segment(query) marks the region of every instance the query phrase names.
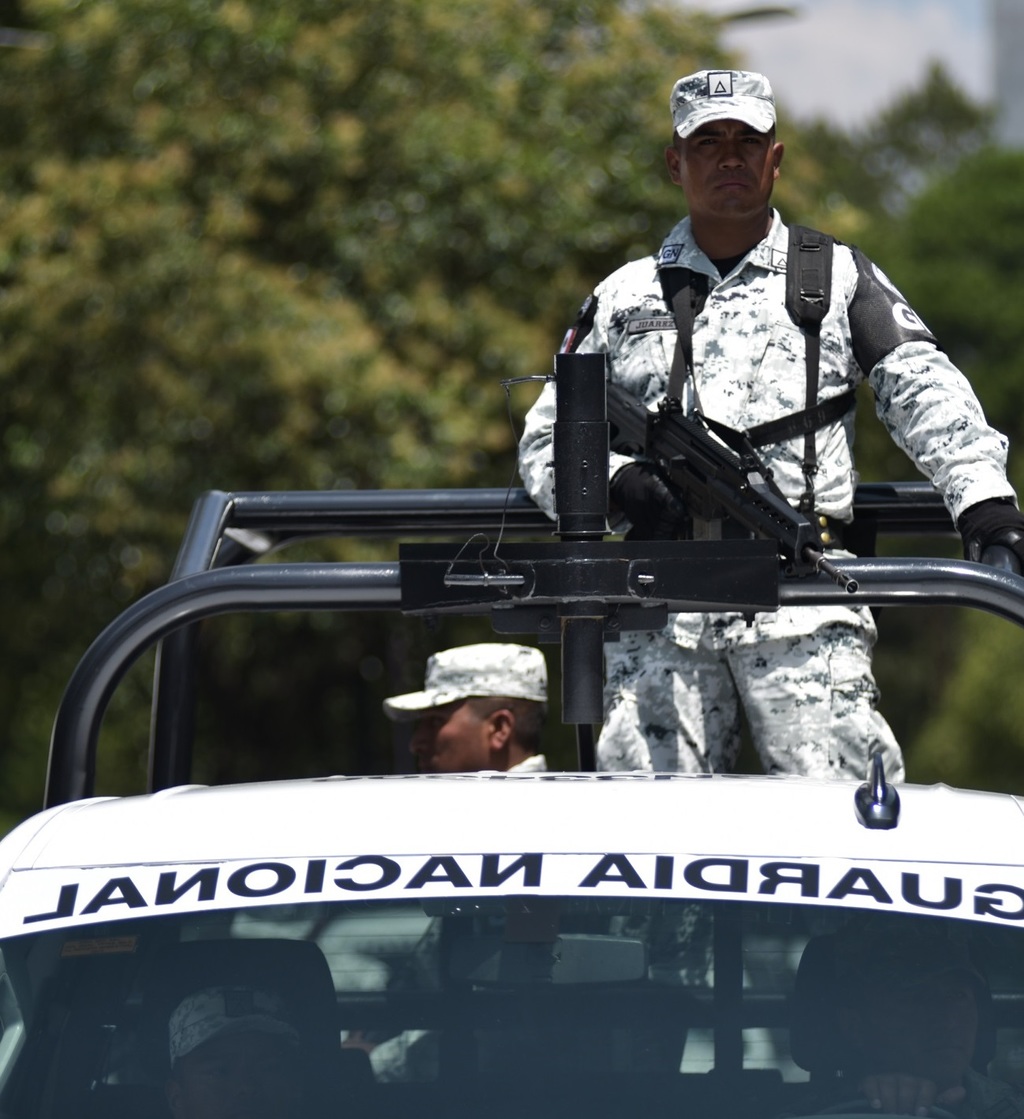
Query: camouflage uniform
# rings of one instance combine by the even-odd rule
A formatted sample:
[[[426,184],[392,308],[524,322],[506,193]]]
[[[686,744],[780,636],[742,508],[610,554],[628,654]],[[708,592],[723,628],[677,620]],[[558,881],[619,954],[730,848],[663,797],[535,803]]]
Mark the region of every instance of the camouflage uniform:
[[[862,779],[870,752],[881,750],[894,780],[903,777],[901,753],[888,725],[876,710],[877,690],[869,666],[876,630],[866,607],[787,608],[758,616],[749,628],[739,615],[675,615],[661,632],[624,635],[623,642],[606,646],[606,720],[598,745],[599,767],[689,771],[728,770],[739,750],[739,696],[765,770]],[[658,267],[686,267],[710,277],[706,304],[693,323],[693,363],[696,385],[686,384],[683,404],[733,428],[746,429],[805,408],[805,339],[785,308],[788,230],[776,212],[769,233],[724,278],[698,247],[685,218],[668,235],[658,255],[629,263],[598,285],[595,322],[577,352],[606,352],[610,377],[651,408],[663,398],[676,344],[676,330],[659,282]],[[988,425],[971,387],[887,278],[858,251],[836,244],[833,256],[831,305],[821,329],[819,402],[870,381],[877,413],[896,442],[940,490],[954,519],[967,507],[989,498],[1014,496],[1005,474],[1006,439]],[[850,522],[856,477],[852,456],[853,412],[817,431],[816,510],[839,522]],[[551,441],[555,404],[554,385],[548,384],[528,416],[520,450],[520,473],[531,496],[554,516]],[[784,495],[796,505],[804,489],[802,436],[763,448],[763,457]],[[611,475],[631,459],[612,453]]]
[[[957,1108],[957,1113],[970,1119],[1024,1119],[1024,1096],[1020,1089],[998,1080],[992,1079],[969,1069],[964,1077],[964,1083],[967,1093],[967,1098],[964,1104]]]
[[[547,772],[548,768],[545,755],[537,753],[531,755],[515,765],[510,766],[507,772],[514,773]]]

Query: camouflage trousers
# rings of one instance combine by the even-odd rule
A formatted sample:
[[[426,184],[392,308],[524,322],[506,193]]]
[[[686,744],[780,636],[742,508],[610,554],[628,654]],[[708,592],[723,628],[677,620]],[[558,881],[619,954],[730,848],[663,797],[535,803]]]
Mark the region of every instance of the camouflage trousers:
[[[890,780],[904,780],[902,753],[888,724],[876,709],[878,690],[871,671],[871,651],[876,639],[875,623],[866,607],[786,607],[756,616],[751,626],[737,614],[674,614],[664,630],[623,633],[621,641],[606,644],[605,721],[597,744],[598,769],[691,772],[728,772],[734,767],[741,745],[741,707],[765,772],[864,780],[870,754],[881,751]]]

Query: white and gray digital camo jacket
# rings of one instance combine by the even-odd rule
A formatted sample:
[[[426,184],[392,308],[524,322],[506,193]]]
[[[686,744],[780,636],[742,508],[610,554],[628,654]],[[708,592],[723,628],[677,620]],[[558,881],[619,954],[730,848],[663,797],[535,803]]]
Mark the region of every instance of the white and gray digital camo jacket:
[[[595,291],[597,306],[592,329],[578,346],[578,353],[602,352],[608,355],[608,376],[651,408],[664,397],[677,334],[659,282],[658,267],[686,267],[709,276],[708,300],[693,324],[693,366],[700,409],[709,417],[741,431],[805,408],[805,339],[785,308],[788,230],[776,212],[769,234],[723,279],[693,239],[687,217],[665,239],[659,254],[626,264],[602,282]],[[980,403],[966,378],[937,346],[932,335],[886,276],[859,251],[837,243],[833,255],[831,304],[822,327],[818,402],[843,393],[867,379],[874,393],[877,414],[899,446],[940,491],[953,518],[982,499],[1014,496],[1006,477],[1007,439],[987,424]],[[840,521],[850,520],[856,479],[852,450],[853,412],[817,432],[816,509]],[[555,385],[548,383],[528,415],[520,449],[520,473],[528,491],[548,515],[554,515],[551,435],[555,412]],[[785,496],[796,505],[804,488],[802,435],[760,450]],[[611,475],[629,460],[613,453]],[[693,385],[684,393],[684,405],[693,408]]]

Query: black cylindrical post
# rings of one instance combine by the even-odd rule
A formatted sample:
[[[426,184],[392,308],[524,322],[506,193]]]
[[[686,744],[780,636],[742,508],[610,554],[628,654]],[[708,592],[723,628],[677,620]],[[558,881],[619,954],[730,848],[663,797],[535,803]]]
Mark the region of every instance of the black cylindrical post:
[[[576,724],[576,733],[578,768],[579,772],[595,772],[597,768],[596,759],[596,743],[593,724]]]
[[[603,653],[604,617],[584,616],[569,616],[562,619],[562,720],[569,724],[599,724],[603,717]]]
[[[186,627],[168,634],[157,646],[151,719],[149,764],[147,791],[154,792],[188,783],[191,779],[197,692],[197,663],[200,626]]]
[[[607,534],[609,430],[607,419],[605,355],[564,353],[555,357],[556,415],[553,431],[554,486],[557,532],[563,542],[579,542],[585,549],[587,541],[599,541]],[[561,605],[562,679],[562,722],[577,725],[580,770],[595,769],[592,727],[603,719],[603,638],[607,611],[604,604],[575,602]],[[585,565],[588,556],[580,553],[573,561]]]
[[[556,415],[553,431],[554,493],[558,535],[563,542],[581,544],[580,554],[572,556],[572,563],[587,564],[588,541],[599,541],[607,534],[609,431],[607,417],[605,355],[564,353],[555,356]],[[562,722],[576,725],[580,770],[595,770],[593,726],[603,719],[603,640],[607,609],[603,603],[564,602],[560,607],[562,658]]]
[[[563,540],[583,540],[603,537],[607,532],[609,426],[606,419],[605,355],[564,353],[555,356],[556,418],[553,428],[553,441],[557,532]]]

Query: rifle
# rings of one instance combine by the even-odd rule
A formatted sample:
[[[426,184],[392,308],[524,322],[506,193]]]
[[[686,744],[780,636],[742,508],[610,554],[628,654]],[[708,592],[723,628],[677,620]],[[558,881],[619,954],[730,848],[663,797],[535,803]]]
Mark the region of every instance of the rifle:
[[[823,572],[852,594],[858,584],[824,556],[816,529],[804,514],[789,504],[745,435],[700,415],[685,416],[678,400],[667,399],[653,412],[615,383],[607,383],[607,407],[611,449],[627,454],[642,455],[656,465],[665,481],[679,492],[691,514],[708,521],[728,516],[756,535],[775,540],[792,573],[802,575]]]

